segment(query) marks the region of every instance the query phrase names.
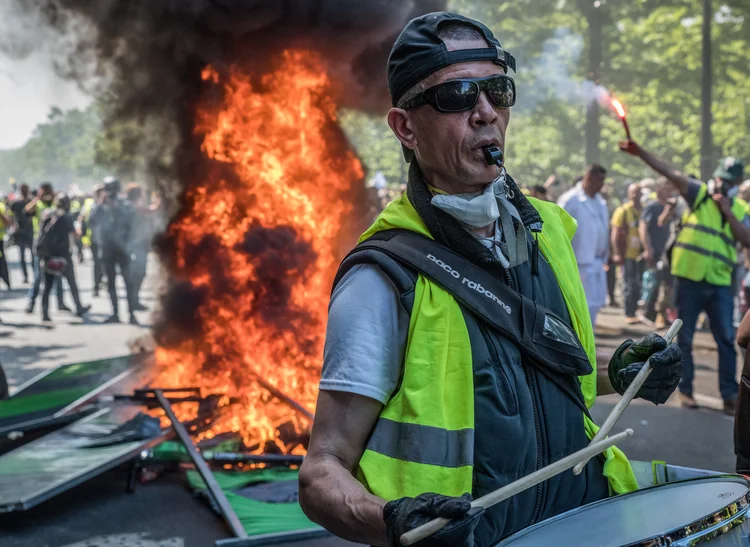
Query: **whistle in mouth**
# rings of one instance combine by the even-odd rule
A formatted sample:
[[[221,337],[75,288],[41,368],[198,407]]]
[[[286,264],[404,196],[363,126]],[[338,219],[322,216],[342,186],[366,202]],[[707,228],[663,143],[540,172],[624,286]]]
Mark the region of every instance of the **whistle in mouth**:
[[[485,160],[488,165],[493,165],[498,167],[502,167],[503,163],[503,152],[498,146],[492,145],[483,148]]]

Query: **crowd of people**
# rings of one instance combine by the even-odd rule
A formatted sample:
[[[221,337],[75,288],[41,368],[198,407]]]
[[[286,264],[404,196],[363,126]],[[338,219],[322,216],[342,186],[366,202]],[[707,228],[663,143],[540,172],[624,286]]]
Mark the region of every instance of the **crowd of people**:
[[[621,282],[624,313],[627,324],[645,324],[662,330],[678,318],[684,322],[678,338],[685,365],[679,389],[679,400],[683,406],[693,408],[698,406],[693,396],[693,372],[692,345],[697,326],[701,323],[710,330],[717,344],[719,360],[719,386],[726,414],[734,416],[737,397],[735,335],[738,319],[746,309],[744,249],[750,247],[750,205],[740,197],[750,184],[742,184],[744,169],[742,162],[731,157],[723,159],[708,184],[702,183],[694,176],[685,175],[631,141],[623,145],[630,154],[640,158],[660,176],[655,180],[650,178],[628,185],[626,199],[614,208],[611,192],[605,192],[606,169],[599,165],[590,165],[573,187],[558,197],[557,203],[576,219],[579,228],[572,242],[593,325],[601,308],[607,305],[621,307],[616,298],[615,283],[618,278]]]
[[[76,260],[81,268],[86,254],[91,253],[94,284],[92,296],[97,298],[105,285],[113,310],[105,323],[119,323],[121,319],[116,287],[118,274],[123,278],[127,299],[130,324],[139,324],[134,312],[146,310],[139,297],[142,284],[146,276],[147,260],[152,239],[157,229],[159,202],[150,200],[139,183],[130,183],[123,189],[119,180],[109,177],[94,185],[88,194],[74,190],[56,192],[52,183],[43,181],[35,190],[25,183],[14,185],[7,196],[0,195],[0,277],[10,290],[11,286],[8,264],[10,248],[16,247],[24,285],[29,285],[26,313],[33,314],[41,292],[41,317],[43,322],[50,322],[49,299],[54,286],[58,311],[68,311],[83,319],[91,307],[81,301],[76,275]],[[68,307],[65,302],[65,284],[73,300],[74,308]]]

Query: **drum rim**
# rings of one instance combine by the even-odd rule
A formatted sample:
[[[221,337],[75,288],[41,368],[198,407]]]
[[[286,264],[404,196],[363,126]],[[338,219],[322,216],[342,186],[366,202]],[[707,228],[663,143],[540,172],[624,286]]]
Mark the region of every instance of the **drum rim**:
[[[641,494],[653,489],[681,485],[694,482],[718,481],[722,479],[731,479],[736,482],[743,482],[749,489],[738,498],[729,502],[719,510],[713,512],[690,523],[632,543],[622,545],[621,547],[653,547],[673,545],[677,542],[687,539],[691,539],[690,546],[697,545],[725,533],[743,522],[750,509],[750,478],[740,475],[727,473],[694,478],[657,485],[637,490],[628,494]],[[613,496],[565,512],[545,520],[525,529],[521,530],[499,542],[496,547],[512,546],[511,539],[520,538],[545,523],[549,525],[566,517],[583,507],[591,508],[611,502],[617,496]],[[726,510],[730,510],[729,515],[725,514]]]

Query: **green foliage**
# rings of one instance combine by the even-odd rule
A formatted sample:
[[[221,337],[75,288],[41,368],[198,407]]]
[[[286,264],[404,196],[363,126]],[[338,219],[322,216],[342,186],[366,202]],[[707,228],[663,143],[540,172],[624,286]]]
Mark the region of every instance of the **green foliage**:
[[[58,188],[63,188],[72,183],[76,183],[85,188],[90,186],[94,180],[103,176],[104,171],[96,160],[96,149],[101,129],[101,124],[96,105],[82,111],[76,109],[64,111],[54,107],[49,112],[47,121],[38,125],[31,137],[23,147],[15,150],[0,151],[0,191],[7,191],[6,183],[10,178],[33,185],[46,180],[52,181]]]
[[[700,161],[701,47],[702,2],[691,0],[601,0],[597,9],[593,0],[451,0],[448,8],[484,22],[518,59],[519,73],[515,75],[520,99],[511,116],[506,154],[508,169],[522,185],[540,184],[554,171],[569,181],[584,168],[586,139],[586,102],[568,97],[557,83],[550,84],[549,65],[539,65],[544,51],[559,53],[560,70],[580,85],[586,78],[589,64],[589,21],[595,17],[603,23],[600,81],[624,102],[635,140],[688,172],[699,173]],[[750,0],[714,0],[713,43],[713,113],[714,159],[731,154],[750,161],[750,49]],[[360,114],[343,117],[349,136],[370,171],[382,170],[390,181],[397,182],[400,176],[400,154],[383,120],[360,121]],[[605,109],[601,109],[601,160],[622,189],[626,180],[654,175],[641,162],[619,152],[618,142],[625,137],[621,123]]]
[[[513,109],[506,152],[508,169],[522,185],[539,184],[555,171],[568,182],[585,167],[587,101],[574,97],[568,86],[580,86],[588,76],[590,53],[590,23],[599,20],[602,27],[600,82],[611,90],[625,103],[633,135],[642,145],[688,171],[698,173],[700,160],[701,44],[702,1],[690,0],[599,0],[594,8],[595,0],[451,0],[449,8],[485,22],[518,60],[519,72],[516,76],[520,102]],[[27,145],[17,150],[0,152],[0,182],[11,177],[32,182],[49,179],[61,186],[74,181],[83,187],[111,171],[127,179],[144,172],[144,149],[153,155],[154,141],[146,136],[160,134],[139,123],[122,123],[103,128],[100,121],[107,103],[98,103],[83,111],[53,109],[47,121],[39,125]],[[750,47],[750,0],[714,0],[713,43],[714,64],[713,109],[714,159],[731,154],[750,161]],[[393,185],[405,181],[407,172],[399,144],[382,117],[347,111],[341,113],[341,124],[371,176],[379,169]],[[621,124],[606,109],[601,109],[601,160],[622,188],[624,181],[653,175],[642,163],[619,152],[618,142],[625,137]],[[158,163],[168,165],[170,160],[165,151]]]
[[[353,111],[345,111],[340,114],[340,122],[347,136],[368,170],[368,175],[372,176],[378,170],[382,171],[387,180],[391,183],[406,182],[407,166],[403,159],[400,144],[389,128],[384,116],[372,116]]]

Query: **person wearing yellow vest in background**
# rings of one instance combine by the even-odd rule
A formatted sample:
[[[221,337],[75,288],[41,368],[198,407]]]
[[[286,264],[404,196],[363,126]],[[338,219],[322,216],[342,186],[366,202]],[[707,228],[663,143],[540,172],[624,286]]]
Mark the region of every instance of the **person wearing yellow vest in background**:
[[[652,334],[639,344],[629,341],[618,348],[606,372],[597,378],[593,330],[571,243],[576,227],[574,219],[555,204],[525,197],[502,165],[501,157],[516,86],[506,72],[516,64],[485,25],[455,14],[437,12],[410,21],[396,41],[388,62],[388,82],[393,104],[387,119],[411,164],[406,194],[389,205],[360,239],[360,243],[341,264],[331,297],[319,397],[307,456],[300,470],[300,505],[309,518],[339,536],[362,544],[397,547],[402,534],[438,516],[454,519],[447,527],[418,545],[489,546],[527,526],[579,506],[638,488],[633,471],[625,455],[614,447],[588,463],[581,475],[563,473],[485,511],[471,508],[470,501],[586,446],[597,428],[587,413],[598,393],[623,392],[650,354],[657,365],[638,396],[659,404],[676,389],[682,367],[679,348]]]
[[[34,239],[37,238],[40,227],[41,219],[45,212],[55,209],[53,203],[55,195],[52,184],[47,181],[41,184],[36,196],[26,205],[25,211],[32,219]],[[40,266],[40,260],[34,248],[33,253],[33,263],[34,281],[28,292],[28,302],[26,310],[27,313],[33,313],[36,301],[39,294],[44,274]],[[64,304],[63,297],[63,292],[62,281],[59,277],[55,280],[58,311],[72,311]]]
[[[4,250],[4,239],[11,225],[11,214],[10,210],[2,199],[0,199],[0,254],[2,254]]]
[[[641,289],[641,279],[642,271],[640,260],[642,249],[638,229],[641,212],[641,188],[639,184],[635,183],[628,186],[627,192],[628,200],[614,211],[611,221],[612,229],[611,243],[614,263],[622,268],[622,282],[626,321],[629,325],[640,322],[636,315]]]
[[[684,372],[679,388],[681,405],[693,408],[697,406],[693,394],[694,365],[692,355],[692,343],[699,314],[705,310],[718,349],[719,367],[718,383],[726,414],[734,416],[738,389],[736,378],[736,356],[733,325],[734,297],[732,289],[732,277],[737,261],[737,244],[750,248],[750,219],[745,202],[737,197],[744,170],[743,163],[729,156],[723,160],[708,183],[702,183],[683,174],[666,162],[646,151],[635,142],[620,143],[623,150],[641,159],[653,169],[671,181],[688,204],[690,210],[683,219],[682,227],[671,252],[671,274],[677,278],[676,298],[679,317],[684,323],[677,339],[684,357]]]

